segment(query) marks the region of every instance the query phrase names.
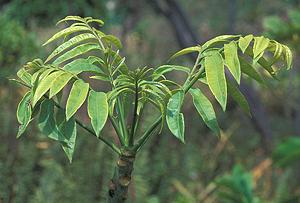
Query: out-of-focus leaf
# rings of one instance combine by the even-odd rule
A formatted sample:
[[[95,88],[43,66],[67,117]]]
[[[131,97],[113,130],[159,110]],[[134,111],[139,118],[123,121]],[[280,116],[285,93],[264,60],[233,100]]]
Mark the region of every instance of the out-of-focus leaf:
[[[297,162],[297,160],[300,160],[300,138],[298,137],[290,137],[283,142],[278,145],[275,150],[273,154],[273,158],[274,162],[280,166],[285,167],[292,165],[292,164]]]

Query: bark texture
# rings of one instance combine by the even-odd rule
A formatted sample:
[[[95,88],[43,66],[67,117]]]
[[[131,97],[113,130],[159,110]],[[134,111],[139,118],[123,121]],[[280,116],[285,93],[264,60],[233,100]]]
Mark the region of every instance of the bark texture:
[[[110,184],[108,195],[108,203],[122,203],[126,201],[128,197],[128,188],[131,181],[131,176],[132,174],[135,157],[135,153],[130,151],[124,151],[120,156],[117,162],[114,173],[113,177]]]

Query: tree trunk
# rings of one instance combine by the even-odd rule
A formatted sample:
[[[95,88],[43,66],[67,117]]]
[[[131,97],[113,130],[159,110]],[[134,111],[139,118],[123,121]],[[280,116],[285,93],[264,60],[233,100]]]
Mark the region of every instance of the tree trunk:
[[[131,181],[131,175],[133,170],[133,166],[135,158],[135,152],[134,152],[127,150],[123,151],[121,155],[120,155],[115,168],[114,174],[111,180],[109,188],[108,197],[108,203],[121,203],[125,202],[128,196],[128,188]]]

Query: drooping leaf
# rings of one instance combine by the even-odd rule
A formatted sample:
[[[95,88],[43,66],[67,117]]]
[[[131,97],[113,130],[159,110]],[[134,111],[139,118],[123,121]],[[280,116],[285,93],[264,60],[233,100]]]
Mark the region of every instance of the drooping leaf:
[[[250,110],[249,104],[248,103],[246,99],[243,94],[239,91],[238,87],[235,86],[237,85],[231,84],[233,83],[229,80],[227,80],[228,93],[231,95],[233,99],[237,102],[244,112],[248,114],[249,115],[251,115]]]
[[[262,65],[260,66],[262,67],[275,79],[277,79],[276,73],[272,66],[272,63],[268,62],[264,57],[262,57],[258,60],[258,64]]]
[[[270,41],[269,39],[262,36],[260,37],[254,37],[253,53],[253,57],[254,61],[257,61],[263,54],[265,50],[269,45],[269,41]]]
[[[216,117],[215,112],[211,103],[206,96],[202,93],[200,89],[190,89],[189,92],[192,96],[194,105],[205,123],[212,131],[218,135],[220,134],[220,131],[218,123]]]
[[[169,60],[172,60],[180,56],[188,54],[194,52],[200,52],[201,48],[200,46],[195,46],[191,47],[188,47],[181,50],[177,52],[169,58],[171,59]]]
[[[66,108],[66,117],[67,121],[72,117],[81,106],[84,102],[87,96],[89,88],[89,84],[84,82],[84,81],[79,79],[75,81],[72,87],[67,101]]]
[[[224,70],[224,64],[222,56],[216,51],[211,51],[209,55],[205,57],[204,61],[206,74],[208,85],[209,87],[216,99],[220,104],[224,112],[226,108],[227,98],[227,88]]]
[[[81,55],[91,51],[94,50],[100,49],[100,46],[98,44],[90,43],[85,43],[87,44],[82,44],[78,46],[77,46],[70,50],[66,52],[62,55],[57,58],[53,61],[53,64],[57,64],[57,65]]]
[[[110,42],[114,45],[119,49],[123,48],[122,47],[122,44],[120,40],[116,37],[112,35],[106,35],[101,38],[108,42]]]
[[[85,19],[79,16],[66,16],[66,17],[57,22],[57,24],[55,25],[57,25],[63,22],[72,21],[76,21],[85,23]]]
[[[218,36],[212,39],[207,41],[207,42],[203,44],[202,49],[205,50],[210,47],[214,46],[214,45],[222,43],[221,44],[228,42],[228,40],[230,40],[240,37],[240,35],[220,35],[222,36]]]
[[[173,134],[176,137],[181,141],[184,143],[184,127],[185,129],[184,122],[184,118],[182,113],[180,113],[180,110],[183,103],[184,96],[184,92],[183,91],[179,91],[173,95],[169,100],[169,101],[167,105],[167,113],[166,118],[167,124],[170,130]]]
[[[24,68],[22,68],[17,72],[17,76],[27,85],[30,85],[31,83],[31,74],[27,72]]]
[[[238,57],[237,46],[235,42],[230,42],[229,44],[225,44],[224,47],[225,63],[229,70],[232,74],[236,81],[240,84],[241,75],[241,71],[240,64]]]
[[[264,84],[265,83],[263,79],[261,78],[260,74],[256,71],[253,66],[249,64],[246,60],[241,57],[239,57],[240,62],[241,66],[241,71],[245,74],[247,75],[261,84]]]
[[[44,46],[60,38],[68,36],[70,34],[77,32],[84,32],[82,31],[86,32],[90,30],[87,27],[83,26],[77,26],[75,27],[69,27],[62,30],[54,35],[47,41],[42,45]]]
[[[59,76],[55,79],[54,80],[52,84],[52,86],[50,86],[50,89],[49,98],[51,98],[64,88],[65,86],[73,76],[71,73],[66,72],[64,73],[63,74]]]
[[[190,72],[190,69],[187,67],[175,65],[163,65],[159,67],[153,72],[153,79],[155,80],[157,79],[166,73],[172,71],[176,70],[178,71],[182,71],[188,73]]]
[[[30,101],[32,97],[32,95],[30,91],[24,95],[22,99],[18,105],[17,112],[17,119],[20,125],[18,130],[17,137],[18,138],[22,135],[27,127],[31,120],[32,110],[30,105]]]
[[[239,46],[242,52],[244,53],[245,51],[248,47],[253,38],[253,35],[251,34],[249,35],[248,35],[244,37],[240,37],[239,40]]]
[[[48,57],[45,62],[46,63],[55,57],[56,57],[63,52],[76,45],[80,44],[80,43],[88,40],[92,40],[96,39],[94,35],[89,33],[82,33],[84,34],[77,35],[69,40],[65,42],[56,48]]]
[[[71,164],[73,156],[75,147],[76,141],[77,132],[75,119],[73,117],[67,121],[65,120],[59,125],[59,129],[65,137],[66,138],[66,142],[67,144],[62,143],[62,147],[66,155],[70,162]]]
[[[89,92],[88,101],[88,114],[91,120],[91,123],[94,130],[97,136],[99,136],[101,131],[105,124],[108,116],[108,106],[107,97],[105,93],[103,92],[96,92],[92,90]]]
[[[54,116],[54,105],[53,101],[49,100],[50,99],[45,99],[41,104],[41,108],[39,117],[38,122],[38,126],[42,133],[48,137],[57,141],[61,141],[62,142],[67,143],[67,141],[65,137],[60,131],[56,123]]]
[[[283,45],[284,48],[285,58],[287,65],[287,69],[289,70],[292,66],[292,53],[290,49],[285,45]]]
[[[57,71],[50,74],[39,83],[34,93],[34,94],[33,98],[32,103],[33,108],[35,105],[39,100],[50,88],[54,80],[58,77],[64,73],[65,72],[59,71]]]
[[[89,62],[89,59],[85,59],[81,58],[79,59],[77,59],[67,64],[63,67],[63,69],[76,75],[81,73],[82,72],[90,72],[103,73],[101,69],[97,66]]]

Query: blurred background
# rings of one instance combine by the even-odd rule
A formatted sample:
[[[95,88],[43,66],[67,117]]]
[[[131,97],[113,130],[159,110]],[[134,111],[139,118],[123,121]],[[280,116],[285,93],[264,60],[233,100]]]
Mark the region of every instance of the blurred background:
[[[73,164],[69,164],[60,146],[41,134],[33,123],[30,128],[20,139],[16,141],[17,123],[15,113],[19,101],[26,90],[8,81],[8,77],[13,77],[22,64],[37,57],[43,58],[53,49],[40,47],[42,43],[59,29],[55,27],[56,21],[68,15],[90,16],[103,19],[105,23],[104,30],[120,37],[124,46],[122,53],[126,58],[128,66],[133,68],[145,66],[154,67],[165,63],[172,54],[185,47],[202,43],[211,38],[223,34],[249,34],[264,35],[288,45],[292,49],[294,56],[294,68],[288,72],[279,72],[280,81],[268,80],[266,88],[245,80],[240,88],[248,99],[252,110],[252,117],[248,116],[230,99],[226,114],[216,105],[216,109],[220,125],[223,130],[222,139],[216,138],[204,124],[192,106],[191,99],[187,99],[184,109],[186,117],[186,145],[181,144],[166,128],[161,135],[151,138],[137,158],[133,181],[130,187],[128,202],[149,203],[194,203],[198,202],[243,203],[271,202],[278,203],[300,203],[300,73],[299,69],[300,35],[300,0],[112,0],[73,0],[57,1],[37,0],[0,0],[0,199],[0,203],[61,203],[104,202],[108,184],[113,172],[113,166],[116,158],[109,149],[93,137],[81,132],[76,145]],[[102,136],[113,136],[112,129],[108,127],[102,132]],[[192,58],[187,57],[180,62],[193,64]],[[87,119],[85,112],[82,112],[81,118]],[[173,77],[181,77],[174,73]]]

